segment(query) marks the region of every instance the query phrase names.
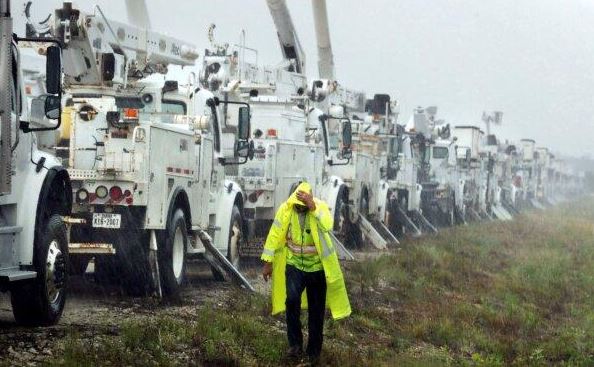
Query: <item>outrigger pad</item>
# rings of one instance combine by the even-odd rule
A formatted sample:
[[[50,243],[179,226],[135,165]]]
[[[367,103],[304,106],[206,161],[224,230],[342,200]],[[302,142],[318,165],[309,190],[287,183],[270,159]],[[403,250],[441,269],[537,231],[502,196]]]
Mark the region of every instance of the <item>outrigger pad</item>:
[[[210,264],[216,268],[219,272],[228,274],[234,282],[241,285],[250,291],[255,293],[255,290],[248,280],[243,275],[239,270],[235,268],[231,262],[215,247],[213,246],[211,237],[206,232],[200,232],[199,235],[202,242],[207,252],[205,257]]]

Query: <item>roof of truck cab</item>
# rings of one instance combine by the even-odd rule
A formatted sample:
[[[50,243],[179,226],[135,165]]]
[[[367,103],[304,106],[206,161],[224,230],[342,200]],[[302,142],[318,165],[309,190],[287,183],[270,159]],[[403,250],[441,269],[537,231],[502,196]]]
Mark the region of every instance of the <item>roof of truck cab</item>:
[[[458,128],[462,129],[466,129],[470,128],[471,129],[475,129],[481,131],[481,129],[479,127],[471,125],[457,125],[453,128],[459,129]]]

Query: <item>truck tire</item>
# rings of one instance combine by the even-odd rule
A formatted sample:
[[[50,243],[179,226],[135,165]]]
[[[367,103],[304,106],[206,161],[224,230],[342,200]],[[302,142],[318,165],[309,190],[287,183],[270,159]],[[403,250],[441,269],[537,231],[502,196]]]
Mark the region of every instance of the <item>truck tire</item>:
[[[361,248],[363,243],[362,233],[357,223],[353,223],[350,219],[349,209],[345,201],[345,196],[340,195],[337,199],[335,210],[335,216],[334,229],[342,238],[346,247],[351,249],[356,248]]]
[[[390,200],[388,204],[389,219],[387,225],[389,230],[397,236],[402,237],[406,234],[405,228],[399,217],[399,214],[397,210],[399,204],[397,200]]]
[[[185,280],[185,276],[186,264],[185,257],[189,241],[186,222],[184,213],[182,209],[176,209],[171,217],[164,235],[165,237],[164,246],[160,246],[158,256],[159,266],[159,270],[161,277],[161,285],[164,296],[176,296],[179,292]]]
[[[235,204],[232,210],[231,219],[231,223],[229,228],[228,243],[228,248],[227,259],[233,264],[236,269],[240,269],[241,263],[240,251],[240,247],[244,240],[245,240],[243,232],[243,218],[239,209]]]
[[[52,215],[40,231],[40,235],[34,244],[33,264],[37,275],[36,279],[16,283],[11,289],[11,302],[14,316],[17,323],[32,326],[46,326],[55,324],[61,317],[65,303],[68,278],[68,247],[66,229],[59,215]]]
[[[239,250],[241,245],[245,240],[245,236],[243,232],[243,218],[239,209],[236,205],[234,205],[232,211],[228,237],[228,247],[227,258],[234,266],[238,271],[241,267],[241,258]],[[213,277],[216,281],[225,281],[225,276],[219,272],[216,268],[211,266]]]
[[[454,190],[450,191],[450,199],[448,205],[448,227],[452,227],[456,225],[455,210],[456,204],[455,206],[455,201],[454,194],[455,196]]]

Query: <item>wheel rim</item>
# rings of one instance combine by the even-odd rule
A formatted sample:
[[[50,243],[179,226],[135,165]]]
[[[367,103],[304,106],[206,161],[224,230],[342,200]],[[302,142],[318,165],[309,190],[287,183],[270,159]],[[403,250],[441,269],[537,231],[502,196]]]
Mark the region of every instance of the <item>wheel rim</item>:
[[[173,271],[175,278],[179,281],[181,278],[183,268],[184,256],[184,238],[183,233],[181,227],[178,226],[175,232],[173,244],[172,259]]]
[[[231,262],[235,268],[238,268],[240,264],[239,247],[240,242],[242,237],[240,221],[234,220],[230,229],[230,238],[229,243],[230,249],[230,253],[229,257]]]
[[[348,231],[347,225],[348,215],[348,209],[344,200],[340,199],[338,218],[338,222],[336,225],[337,233],[341,234],[341,236],[346,236]]]
[[[57,240],[53,240],[49,245],[45,264],[46,266],[46,275],[45,279],[46,285],[47,298],[52,305],[57,302],[61,293],[63,285],[63,279],[65,275],[64,257]]]

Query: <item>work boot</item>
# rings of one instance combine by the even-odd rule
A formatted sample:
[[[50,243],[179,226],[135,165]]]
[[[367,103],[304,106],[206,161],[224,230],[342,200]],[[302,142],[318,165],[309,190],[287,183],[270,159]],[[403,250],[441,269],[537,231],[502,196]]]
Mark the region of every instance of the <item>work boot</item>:
[[[311,367],[315,367],[320,366],[320,355],[312,355],[308,356],[308,362],[307,366]]]
[[[289,360],[296,361],[300,359],[301,355],[303,354],[303,350],[301,346],[292,346],[287,350],[286,357]]]

